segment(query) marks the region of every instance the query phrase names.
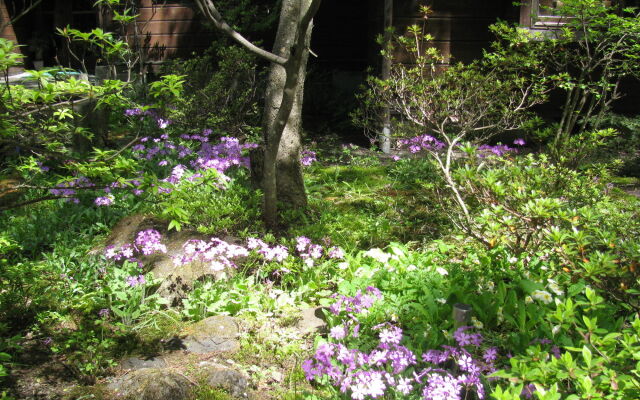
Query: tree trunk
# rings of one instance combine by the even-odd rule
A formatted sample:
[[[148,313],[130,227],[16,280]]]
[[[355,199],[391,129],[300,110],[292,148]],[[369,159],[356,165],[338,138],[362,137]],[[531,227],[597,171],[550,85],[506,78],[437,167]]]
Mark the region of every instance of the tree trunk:
[[[264,219],[267,226],[272,229],[277,227],[277,205],[278,197],[295,207],[306,207],[306,197],[300,162],[300,126],[303,90],[308,56],[308,49],[312,27],[312,20],[320,5],[321,0],[283,0],[278,30],[273,53],[263,50],[249,41],[225,22],[212,0],[196,0],[197,5],[203,13],[214,25],[250,51],[272,63],[266,96],[263,124],[265,143],[262,183],[264,194]]]
[[[263,125],[266,148],[263,172],[263,189],[265,193],[265,219],[268,225],[275,225],[275,210],[275,203],[276,199],[295,208],[305,208],[307,201],[300,161],[301,141],[300,134],[303,93],[308,55],[308,46],[311,35],[312,26],[311,24],[302,38],[298,37],[298,28],[301,16],[305,14],[311,3],[311,0],[284,0],[282,6],[279,25],[272,53],[285,58],[289,58],[291,62],[284,66],[272,63],[268,80],[263,117]],[[293,86],[293,103],[281,136],[278,141],[277,118],[282,105],[286,82],[290,74],[298,76]],[[302,54],[294,54],[290,57],[291,51],[299,51],[296,42],[304,39]],[[267,193],[273,190],[273,182],[269,183],[275,177],[275,193]],[[274,146],[279,141],[279,148]]]

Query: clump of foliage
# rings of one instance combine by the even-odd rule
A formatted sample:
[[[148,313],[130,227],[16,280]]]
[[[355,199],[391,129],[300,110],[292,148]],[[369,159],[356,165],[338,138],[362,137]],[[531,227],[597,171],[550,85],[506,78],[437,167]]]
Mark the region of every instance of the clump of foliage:
[[[416,68],[398,65],[389,81],[375,81],[377,94],[404,115],[413,136],[400,141],[407,156],[383,159],[350,146],[303,153],[312,213],[289,213],[289,230],[266,235],[257,221],[260,195],[247,180],[247,151],[256,145],[221,134],[226,130],[250,135],[231,98],[226,104],[223,96],[184,100],[195,81],[189,76],[204,60],[183,64],[184,71],[164,76],[145,87],[148,99],[133,98],[123,83],[78,84],[107,104],[113,124],[91,152],[74,149],[76,116],[61,115],[54,101],[76,101],[74,97],[43,73],[36,89],[3,85],[3,113],[10,120],[30,125],[2,125],[6,150],[23,140],[29,144],[2,166],[21,179],[18,208],[2,204],[0,219],[0,379],[11,373],[13,358],[29,339],[87,384],[106,374],[125,354],[155,352],[186,323],[219,314],[237,316],[253,327],[242,336],[243,350],[233,358],[262,383],[269,381],[282,398],[422,399],[467,397],[505,399],[638,398],[638,352],[639,223],[637,201],[619,196],[608,184],[611,166],[591,157],[621,139],[609,127],[633,127],[632,121],[610,117],[596,130],[594,110],[584,130],[560,141],[572,154],[528,154],[523,138],[507,145],[485,142],[499,132],[528,124],[529,106],[545,99],[546,92],[554,85],[580,96],[595,94],[594,87],[559,74],[536,53],[562,42],[539,43],[526,32],[500,25],[496,29],[503,39],[478,62],[433,75],[439,55],[423,46],[429,39],[418,26],[394,43],[417,58]],[[202,263],[217,277],[199,281],[173,306],[162,298],[145,258],[165,252],[164,232],[145,228],[129,243],[99,251],[97,244],[119,218],[137,211],[161,217],[169,229],[195,230],[210,237],[187,240],[174,264]],[[329,330],[315,337],[315,347],[294,328],[301,308],[324,307]],[[253,62],[229,49],[217,53],[241,57],[242,63],[221,62],[209,89],[212,93],[230,82],[224,77],[256,72]],[[252,81],[236,104],[255,104]],[[217,115],[204,115],[195,105],[222,107]],[[18,59],[7,51],[0,60],[6,68]],[[218,398],[224,393],[203,388],[197,395]],[[59,133],[54,147],[44,140],[50,129]],[[37,110],[21,122],[20,107]],[[451,312],[471,309],[473,313],[454,318]],[[26,95],[22,104],[12,97],[18,93]],[[593,35],[606,35],[596,23]]]
[[[170,61],[163,70],[186,76],[185,89],[178,102],[172,105],[177,108],[173,113],[173,117],[183,130],[196,132],[206,128],[239,137],[250,137],[255,140],[258,136],[258,128],[260,123],[259,100],[263,92],[264,80],[263,73],[259,67],[256,57],[241,48],[221,45],[225,42],[216,42],[201,56],[179,61]],[[212,114],[210,110],[219,110]]]

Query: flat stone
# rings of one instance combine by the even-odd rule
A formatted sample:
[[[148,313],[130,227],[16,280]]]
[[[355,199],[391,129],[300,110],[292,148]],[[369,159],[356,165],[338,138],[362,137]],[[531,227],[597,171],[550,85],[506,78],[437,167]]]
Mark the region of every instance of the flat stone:
[[[296,327],[301,333],[320,333],[325,332],[327,328],[327,324],[324,318],[323,307],[316,307],[310,308],[302,309],[300,313],[300,320],[297,322]]]
[[[147,368],[164,368],[168,366],[165,360],[160,358],[154,357],[143,358],[135,357],[131,357],[122,361],[120,365],[123,369],[131,369],[135,370]]]
[[[190,398],[191,390],[193,385],[187,378],[175,371],[169,369],[149,368],[144,368],[130,373],[115,379],[108,385],[109,389],[115,392],[117,398],[123,398],[129,400],[186,400]]]
[[[215,352],[235,352],[240,349],[240,345],[237,339],[239,332],[239,325],[233,317],[225,316],[214,316],[205,319],[197,323],[186,329],[187,336],[182,341],[186,351],[192,353],[201,354]]]
[[[222,365],[210,363],[202,363],[202,379],[210,386],[214,388],[222,388],[234,398],[239,399],[246,399],[250,398],[249,387],[249,382],[246,376],[241,372]]]

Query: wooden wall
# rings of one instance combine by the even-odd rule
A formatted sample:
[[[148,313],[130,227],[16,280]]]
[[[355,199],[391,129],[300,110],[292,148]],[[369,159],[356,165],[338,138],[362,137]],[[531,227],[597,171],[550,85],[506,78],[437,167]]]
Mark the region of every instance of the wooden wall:
[[[6,39],[10,40],[15,41],[17,40],[12,24],[8,24],[0,33],[0,37]],[[4,0],[0,0],[0,27],[2,26],[10,20],[9,14]]]
[[[420,26],[424,24],[426,31],[434,37],[432,45],[440,50],[445,58],[445,64],[461,61],[468,62],[481,56],[483,49],[488,47],[493,37],[487,27],[499,20],[516,21],[519,16],[518,9],[512,5],[512,0],[486,0],[482,1],[466,0],[433,0],[425,2],[414,0],[395,0],[394,5],[394,25],[397,32],[401,33],[410,25],[416,24]],[[419,12],[419,4],[425,3],[431,7],[432,13],[425,22]]]
[[[154,5],[152,0],[142,0],[137,21],[137,28],[142,34],[144,45],[149,48],[152,60],[162,60],[177,56],[186,57],[195,52],[200,52],[209,47],[214,34],[211,29],[205,27],[196,10],[177,2],[164,2]],[[129,31],[129,39],[133,41],[133,26]]]
[[[9,23],[0,33],[0,38],[1,38],[13,41],[17,44],[17,38],[13,26]],[[5,0],[0,0],[0,27],[1,27],[10,20],[9,13],[5,4]],[[19,72],[20,68],[11,68],[10,72],[11,74]],[[19,48],[16,52],[20,52]]]

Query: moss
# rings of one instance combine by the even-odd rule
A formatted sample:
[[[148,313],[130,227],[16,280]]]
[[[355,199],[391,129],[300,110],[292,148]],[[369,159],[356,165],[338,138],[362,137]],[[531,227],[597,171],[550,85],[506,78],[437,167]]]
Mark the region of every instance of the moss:
[[[196,387],[194,391],[190,400],[233,400],[233,397],[226,392],[224,389],[214,388],[208,385],[201,385]]]
[[[65,394],[62,400],[77,400],[81,399],[104,400],[108,400],[112,398],[112,392],[103,385],[97,385],[93,386],[85,386],[75,387],[70,390],[67,394]]]

